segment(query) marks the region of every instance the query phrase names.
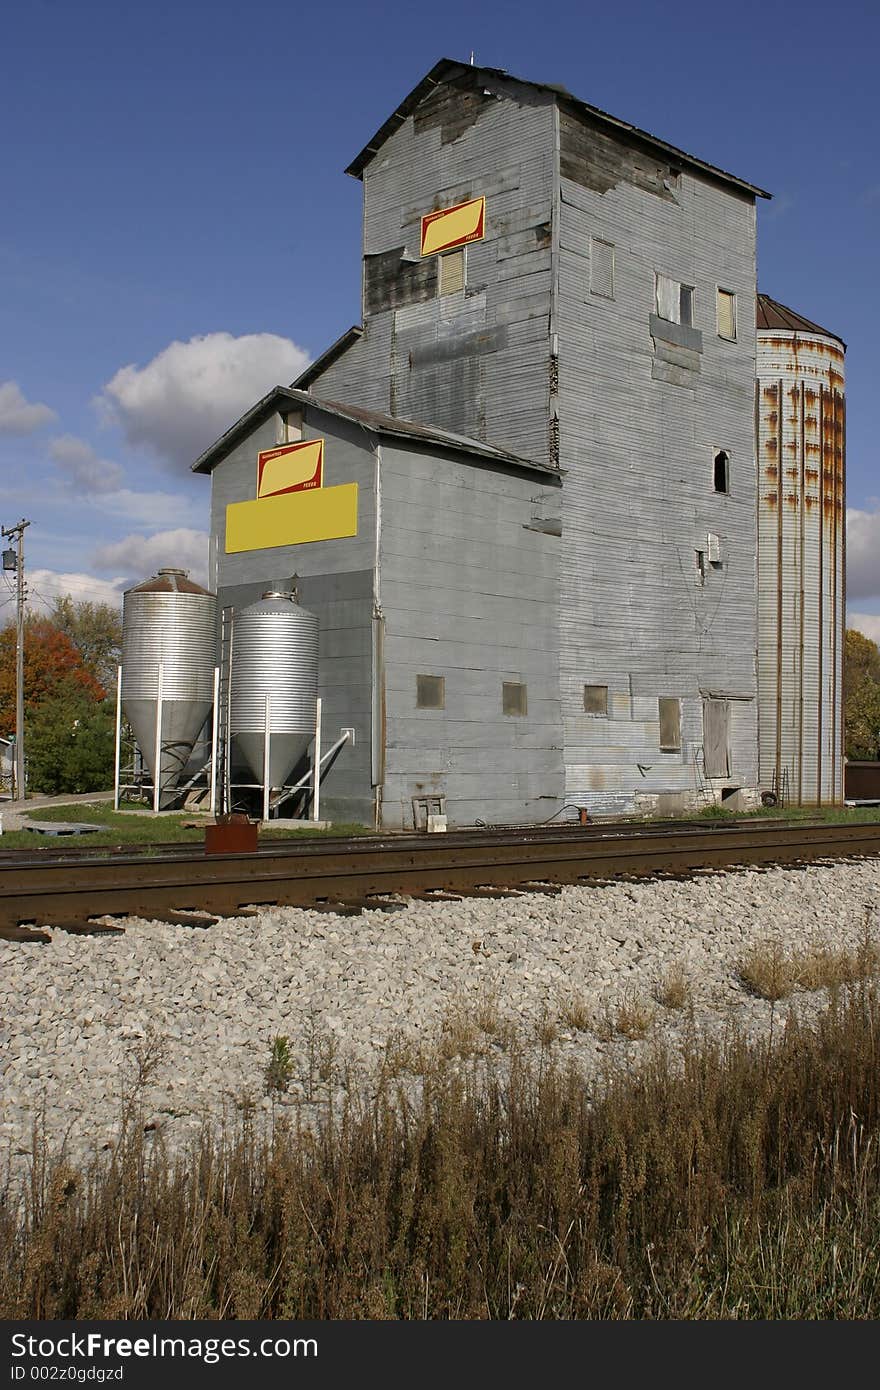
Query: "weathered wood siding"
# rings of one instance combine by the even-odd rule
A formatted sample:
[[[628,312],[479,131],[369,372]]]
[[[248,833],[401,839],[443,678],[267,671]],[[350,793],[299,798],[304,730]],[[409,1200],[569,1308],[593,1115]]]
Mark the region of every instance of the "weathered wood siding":
[[[642,793],[695,789],[694,751],[702,745],[702,695],[730,697],[730,785],[756,785],[756,505],[753,410],[755,365],[755,201],[705,177],[673,169],[656,156],[595,131],[566,110],[560,112],[559,395],[560,464],[566,471],[562,564],[560,662],[568,799],[600,809],[626,809]],[[656,272],[694,287],[693,328],[663,324],[654,315]],[[614,298],[590,292],[591,239],[614,245]],[[660,752],[658,702],[662,695],[682,700],[682,751]],[[716,332],[716,289],[719,285],[737,294],[738,341],[723,341]],[[583,712],[584,683],[609,686],[608,717]],[[720,538],[722,567],[707,566],[702,584],[695,560],[711,531]],[[719,448],[730,455],[730,492],[714,491],[712,463]]]
[[[355,727],[355,747],[344,747],[322,789],[322,809],[335,820],[373,825],[374,801],[371,780],[371,631],[375,550],[375,464],[371,438],[358,427],[311,409],[305,416],[303,438],[325,437],[324,486],[354,482],[358,484],[358,531],[355,537],[226,555],[224,548],[226,505],[256,497],[257,452],[282,442],[281,421],[277,415],[264,423],[224,458],[212,472],[211,532],[214,579],[220,606],[242,607],[257,600],[271,582],[299,575],[300,602],[319,618],[319,694],[323,700],[322,720],[325,751],[338,736],[341,727]]]
[[[412,797],[444,795],[450,823],[539,821],[561,809],[563,784],[557,656],[559,538],[530,528],[536,519],[558,514],[560,492],[554,481],[455,458],[432,456],[428,450],[401,448],[385,440],[381,452],[380,596],[385,625],[386,760],[382,823],[392,828],[412,826]],[[416,675],[443,676],[445,683],[445,709],[417,708]],[[502,713],[502,682],[527,685],[527,714],[514,716]]]
[[[474,71],[452,84],[442,84],[391,136],[364,172],[364,337],[313,383],[315,396],[359,404],[404,418],[432,424],[510,448],[513,452],[542,461],[549,460],[548,409],[550,357],[548,312],[551,278],[551,215],[553,180],[553,96]],[[481,196],[486,198],[485,238],[466,247],[466,287],[460,293],[438,296],[436,256],[420,258],[420,218],[426,213]]]

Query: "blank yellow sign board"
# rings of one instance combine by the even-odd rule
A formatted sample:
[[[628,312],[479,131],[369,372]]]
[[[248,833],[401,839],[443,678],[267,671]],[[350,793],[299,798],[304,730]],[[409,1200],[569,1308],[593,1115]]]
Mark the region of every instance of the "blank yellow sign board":
[[[228,505],[226,512],[226,554],[355,536],[357,532],[358,484],[352,483],[312,491],[287,493]]]

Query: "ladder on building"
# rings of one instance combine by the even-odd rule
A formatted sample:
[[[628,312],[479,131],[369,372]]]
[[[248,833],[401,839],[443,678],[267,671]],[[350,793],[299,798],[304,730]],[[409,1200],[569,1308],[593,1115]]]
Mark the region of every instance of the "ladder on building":
[[[692,762],[694,781],[695,800],[698,804],[707,805],[712,804],[714,797],[705,777],[704,745],[695,743],[692,746]]]

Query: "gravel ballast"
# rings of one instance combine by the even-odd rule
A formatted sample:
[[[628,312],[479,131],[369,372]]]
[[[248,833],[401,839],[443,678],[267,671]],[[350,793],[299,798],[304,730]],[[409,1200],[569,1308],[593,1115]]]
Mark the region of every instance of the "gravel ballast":
[[[398,912],[368,911],[350,918],[291,908],[266,909],[256,918],[228,918],[205,930],[127,918],[123,935],[79,937],[56,930],[48,946],[0,942],[0,1169],[26,1170],[35,1127],[77,1162],[113,1145],[125,1106],[135,1100],[146,1131],[177,1150],[209,1119],[227,1119],[249,1103],[269,1116],[280,1099],[267,1097],[264,1077],[274,1038],[288,1038],[293,1076],[281,1104],[318,1100],[321,1085],[342,1075],[346,1063],[367,1079],[392,1054],[400,1058],[464,1024],[482,1035],[487,1052],[502,1050],[506,1027],[580,1065],[588,1078],[609,1061],[634,1065],[656,1039],[679,1043],[688,1031],[717,1036],[733,1024],[748,1037],[760,1038],[793,1007],[807,1019],[826,1003],[824,992],[800,993],[776,1005],[750,995],[738,978],[738,966],[751,947],[774,941],[792,953],[815,945],[855,951],[868,928],[876,941],[880,903],[880,859],[793,869],[747,870],[675,880],[565,888],[560,895],[410,904]],[[624,1000],[653,1015],[646,1038],[615,1036],[608,1022]],[[687,1010],[669,1009],[654,998],[661,981],[673,970],[687,978],[692,1001]],[[574,1027],[588,1015],[592,1028]]]

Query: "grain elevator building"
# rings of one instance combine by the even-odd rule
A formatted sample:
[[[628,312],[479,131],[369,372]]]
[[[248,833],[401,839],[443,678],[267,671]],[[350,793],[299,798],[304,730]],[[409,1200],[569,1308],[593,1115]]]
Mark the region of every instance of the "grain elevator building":
[[[429,797],[442,799],[450,822],[543,820],[576,805],[597,813],[679,809],[696,800],[752,801],[766,778],[759,758],[757,485],[755,429],[756,325],[756,187],[549,86],[520,81],[500,71],[443,60],[414,88],[348,168],[364,188],[362,319],[288,388],[271,393],[194,465],[212,476],[212,582],[226,605],[246,602],[279,573],[301,575],[303,601],[321,619],[321,681],[330,723],[359,724],[356,743],[336,769],[326,795],[335,812],[391,827],[416,825]],[[290,448],[304,460],[293,487],[260,493],[256,456]],[[310,492],[301,491],[310,463],[320,442],[323,472]]]

